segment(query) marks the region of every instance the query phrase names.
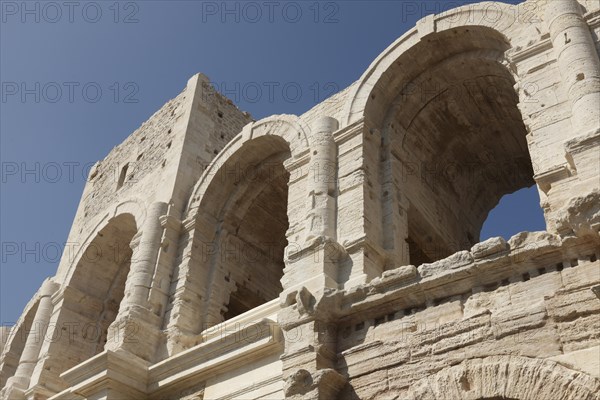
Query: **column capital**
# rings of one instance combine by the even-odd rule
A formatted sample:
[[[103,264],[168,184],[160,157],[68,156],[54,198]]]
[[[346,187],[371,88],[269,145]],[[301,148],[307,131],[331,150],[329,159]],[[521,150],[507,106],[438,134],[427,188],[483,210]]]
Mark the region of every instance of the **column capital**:
[[[42,284],[39,291],[39,296],[42,297],[51,297],[60,288],[60,284],[59,284],[48,278]]]

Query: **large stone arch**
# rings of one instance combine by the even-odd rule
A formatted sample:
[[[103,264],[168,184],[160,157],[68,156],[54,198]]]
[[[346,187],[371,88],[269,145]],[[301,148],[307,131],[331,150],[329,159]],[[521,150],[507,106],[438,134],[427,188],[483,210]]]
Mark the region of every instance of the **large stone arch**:
[[[204,172],[192,191],[186,210],[188,218],[194,214],[198,208],[203,208],[204,204],[202,200],[210,184],[214,182],[214,178],[228,161],[249,142],[262,136],[277,136],[283,139],[288,145],[292,160],[297,160],[308,154],[310,146],[310,131],[306,124],[296,116],[290,115],[275,115],[247,125],[243,128],[242,132],[232,139],[210,164]]]
[[[520,9],[516,6],[498,2],[483,2],[452,9],[446,12],[436,15],[430,15],[418,21],[417,25],[403,35],[393,43],[374,60],[358,81],[345,104],[341,119],[341,126],[348,126],[363,118],[375,119],[373,115],[390,103],[392,99],[384,94],[399,85],[397,70],[408,66],[397,64],[400,58],[421,42],[425,42],[431,39],[430,35],[459,28],[473,28],[480,32],[496,32],[506,43],[510,43],[518,27],[527,22],[537,21],[531,9]],[[413,66],[417,70],[422,68],[427,57],[421,53]]]
[[[97,337],[96,349],[90,348],[90,357],[102,351],[107,340],[108,327],[116,318],[121,302],[125,296],[125,287],[133,254],[131,243],[138,232],[137,224],[133,215],[128,213],[122,213],[108,220],[103,228],[99,230],[95,237],[87,246],[78,262],[74,272],[66,286],[71,290],[77,292],[78,301],[88,302],[88,309],[97,310],[96,315],[86,315],[79,313],[82,317],[90,318],[86,323],[95,322],[96,328],[93,332]],[[81,332],[88,337],[90,332]]]
[[[137,221],[142,219],[144,215],[143,208],[120,205],[113,209],[113,215],[108,214],[94,231],[93,237],[84,243],[75,260],[66,280],[52,298],[53,311],[48,324],[47,340],[42,344],[39,354],[39,359],[32,377],[31,386],[41,386],[54,393],[64,390],[66,384],[60,377],[61,373],[104,351],[107,342],[119,340],[109,336],[109,328],[116,319],[122,302],[126,296],[125,287],[129,275],[133,252],[134,242],[139,238]],[[134,211],[135,215],[131,213],[126,211]],[[71,256],[66,253],[63,257]]]
[[[147,208],[144,202],[136,198],[122,201],[114,205],[103,214],[97,218],[97,221],[92,229],[85,235],[80,243],[71,244],[67,250],[63,254],[57,276],[63,283],[63,285],[69,285],[76,270],[78,264],[89,245],[97,236],[99,232],[107,226],[111,221],[121,215],[130,215],[138,228],[144,225],[147,213]],[[61,273],[61,268],[64,264],[66,267],[65,273]]]
[[[427,16],[380,55],[362,76],[346,104],[342,119],[344,124],[364,123],[365,131],[379,143],[379,173],[372,175],[370,185],[376,188],[372,196],[379,212],[371,217],[381,225],[380,245],[386,252],[391,265],[420,264],[442,259],[460,250],[470,249],[478,240],[484,221],[503,196],[535,184],[534,175],[528,140],[528,127],[521,113],[521,106],[526,94],[519,90],[519,76],[507,55],[528,17],[525,10],[503,3],[487,2],[460,7],[439,15]]]
[[[0,387],[5,387],[7,380],[14,375],[19,364],[20,358],[25,346],[28,335],[32,330],[32,326],[39,302],[39,297],[37,293],[26,306],[22,314],[14,326],[10,327],[10,332],[5,344],[0,355]]]
[[[288,187],[290,175],[285,166],[309,157],[310,139],[309,130],[299,118],[289,115],[281,115],[266,118],[246,126],[242,131],[213,161],[204,173],[195,189],[189,209],[192,218],[196,218],[198,224],[209,224],[196,232],[195,240],[201,239],[203,274],[205,280],[204,300],[200,312],[204,325],[213,324],[236,315],[277,297],[281,291],[280,282],[283,272],[284,253],[289,226],[300,221],[293,221],[299,215],[288,215]],[[260,280],[271,283],[263,285],[265,292],[259,297],[253,296],[252,291],[261,291],[257,286],[252,290],[244,288],[246,281],[237,271],[246,268],[247,280],[261,278],[261,270],[269,270],[268,266],[274,267]],[[286,220],[279,224],[265,224],[256,215],[263,203],[269,212],[279,216],[274,219]],[[228,258],[233,258],[238,268],[224,268]]]
[[[596,400],[600,398],[600,381],[582,372],[573,370],[553,361],[517,356],[491,356],[483,358],[469,359],[457,365],[445,368],[412,384],[402,398],[413,400],[469,400],[492,399],[536,400],[542,399],[565,400]]]
[[[171,294],[173,300],[167,313],[167,325],[169,330],[168,353],[176,353],[195,344],[197,335],[209,327],[275,298],[280,294],[288,229],[294,219],[301,220],[302,216],[288,213],[288,186],[290,179],[289,165],[298,165],[309,159],[309,130],[296,116],[283,115],[268,118],[248,125],[229,143],[209,165],[192,191],[185,214],[184,230],[180,246],[182,261],[175,272],[175,282]],[[273,218],[262,212],[266,207]]]
[[[298,131],[285,121],[282,125],[281,120],[273,120],[267,123],[258,123],[242,132],[240,145],[227,149],[221,165],[221,158],[214,161],[215,171],[206,182],[199,205],[199,212],[203,215],[210,215],[213,223],[209,224],[210,236],[203,228],[202,261],[208,269],[206,276],[205,300],[200,311],[201,316],[208,324],[217,323],[277,297],[281,291],[280,282],[283,272],[283,251],[287,244],[286,235],[289,226],[287,212],[287,185],[290,177],[283,163],[293,156],[292,146],[298,139]],[[207,218],[201,218],[202,223],[206,224]]]

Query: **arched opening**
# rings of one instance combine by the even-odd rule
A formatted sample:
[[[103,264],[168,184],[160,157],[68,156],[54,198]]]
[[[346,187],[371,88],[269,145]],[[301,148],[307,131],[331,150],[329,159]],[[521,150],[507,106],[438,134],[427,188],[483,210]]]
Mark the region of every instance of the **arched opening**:
[[[0,353],[0,388],[4,387],[8,379],[14,375],[19,364],[20,358],[25,346],[28,335],[28,333],[37,328],[32,326],[33,322],[38,306],[38,301],[22,316],[20,321],[8,331],[3,334],[7,334],[6,340]]]
[[[389,104],[383,120],[383,144],[388,156],[384,163],[392,163],[394,169],[387,179],[399,181],[399,196],[405,205],[407,230],[404,238],[408,246],[410,263],[416,265],[442,259],[460,250],[468,249],[480,240],[481,228],[490,210],[497,205],[502,196],[534,185],[533,172],[527,144],[527,131],[518,107],[519,99],[514,87],[515,81],[511,73],[503,63],[504,52],[511,46],[497,31],[483,27],[462,27],[431,35],[403,54],[389,73],[399,90]]]
[[[232,249],[239,257],[223,257],[221,266],[227,273],[231,289],[228,302],[222,310],[224,320],[229,319],[276,298],[282,290],[281,281],[284,265],[284,250],[287,244],[286,232],[289,227],[287,213],[287,184],[290,176],[283,166],[282,159],[277,156],[265,161],[251,177],[246,177],[239,183],[248,186],[233,209],[229,210],[227,218],[232,218],[232,222],[236,225],[234,230],[229,231],[223,239],[226,247],[225,254],[230,256]]]
[[[540,198],[538,189],[535,185],[504,196],[500,200],[497,206],[491,210],[482,227],[480,237],[481,241],[494,237],[500,236],[507,240],[517,233],[527,231],[531,232],[545,230],[545,222],[542,210],[540,206]]]
[[[77,325],[80,330],[80,335],[74,335],[74,340],[70,346],[78,348],[78,353],[81,358],[74,365],[103,351],[107,340],[108,327],[115,320],[118,313],[120,304],[124,296],[126,279],[129,272],[132,253],[130,243],[137,231],[135,220],[131,214],[122,214],[110,220],[106,226],[98,232],[95,238],[88,244],[77,265],[69,285],[70,291],[66,296],[72,297],[66,301],[65,307],[77,314]]]
[[[444,368],[437,372],[419,379],[411,384],[404,398],[411,399],[429,399],[448,400],[469,399],[492,400],[516,400],[559,399],[595,399],[600,388],[600,381],[596,378],[583,372],[574,370],[550,360],[516,356],[497,355],[480,358],[468,359],[456,365]]]
[[[207,214],[215,217],[215,236],[204,236],[202,246],[204,250],[203,261],[208,275],[204,308],[201,317],[209,326],[232,318],[278,297],[282,290],[281,280],[284,267],[284,252],[287,245],[286,233],[289,227],[287,211],[289,174],[282,163],[291,156],[287,141],[278,136],[268,135],[255,138],[245,143],[232,155],[225,160],[213,177],[204,194],[200,207],[203,215]]]

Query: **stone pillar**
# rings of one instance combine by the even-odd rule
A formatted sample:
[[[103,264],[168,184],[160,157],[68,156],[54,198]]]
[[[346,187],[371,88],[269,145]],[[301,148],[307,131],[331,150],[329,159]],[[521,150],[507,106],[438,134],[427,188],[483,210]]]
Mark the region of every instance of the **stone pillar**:
[[[216,220],[202,209],[199,209],[182,223],[179,254],[180,261],[176,271],[176,275],[173,279],[173,285],[169,291],[171,299],[167,305],[165,326],[167,338],[165,351],[169,355],[173,355],[197,344],[197,336],[201,331],[207,317],[197,310],[203,310],[204,304],[203,300],[207,297],[207,287],[205,278],[210,274],[210,266],[208,262],[209,254],[213,249],[212,244],[214,243]]]
[[[304,286],[308,288],[314,293],[321,293],[326,288],[338,288],[338,261],[344,257],[344,251],[337,241],[336,229],[337,147],[332,134],[338,127],[338,121],[330,117],[321,117],[314,122],[311,131],[311,151],[305,190],[308,196],[306,216],[307,221],[305,237],[298,242],[290,242],[286,250],[286,265],[282,280],[283,292],[280,298],[284,298],[290,293]]]
[[[407,241],[408,237],[408,215],[409,203],[403,191],[403,180],[406,178],[402,175],[406,168],[399,159],[392,155],[390,148],[389,138],[387,136],[384,151],[384,166],[382,184],[382,194],[383,232],[382,237],[383,247],[387,255],[384,268],[387,270],[410,264],[409,250]]]
[[[600,62],[589,27],[583,18],[581,5],[575,0],[553,0],[548,2],[545,14],[559,68],[563,82],[568,92],[572,108],[572,115],[571,119],[575,135],[580,135],[599,130],[600,112]]]
[[[309,195],[308,216],[307,242],[319,237],[335,239],[336,234],[335,217],[336,209],[335,198],[337,167],[337,149],[332,134],[338,127],[338,121],[330,117],[321,117],[312,125],[312,140],[313,146],[309,170],[308,185],[310,191]]]
[[[158,202],[153,204],[149,207],[147,215],[141,230],[141,234],[139,242],[133,252],[129,276],[127,280],[125,298],[121,304],[121,308],[124,312],[127,308],[138,306],[147,307],[148,300],[154,274],[163,231],[163,227],[161,223],[160,217],[167,213],[168,205],[162,202]]]
[[[335,371],[336,353],[336,332],[334,320],[335,308],[331,294],[338,286],[339,262],[346,256],[343,248],[337,241],[336,217],[337,211],[337,146],[332,135],[338,128],[338,121],[329,117],[322,117],[315,121],[311,130],[311,150],[308,176],[306,183],[309,200],[307,207],[307,221],[305,241],[296,249],[288,246],[286,266],[282,280],[284,290],[281,297],[284,306],[278,317],[279,323],[285,333],[285,352],[281,357],[283,364],[284,391],[286,399],[306,399],[323,400],[336,398],[339,391],[345,383],[345,378]]]
[[[551,213],[552,228],[562,235],[590,235],[598,237],[600,229],[600,189],[597,172],[600,155],[600,61],[590,29],[583,17],[581,5],[575,0],[552,0],[547,3],[545,15],[563,85],[567,92],[571,108],[571,121],[572,131],[564,145],[565,154],[568,164],[568,173],[561,189],[562,195],[559,203],[554,199]]]
[[[160,243],[160,248],[157,256],[156,267],[153,277],[148,299],[150,308],[154,315],[158,316],[162,325],[156,328],[166,328],[164,319],[168,309],[171,285],[179,242],[179,240],[183,226],[180,216],[180,212],[171,204],[168,209],[167,214],[160,217],[160,221],[163,231]],[[157,351],[155,355],[158,359],[166,358],[169,354],[166,337],[157,347]]]
[[[173,205],[169,205],[167,213],[159,218],[161,224],[162,232],[156,264],[156,269],[153,274],[151,288],[149,295],[150,306],[156,315],[163,316],[169,301],[169,293],[174,263],[175,265],[176,254],[182,227],[182,223],[180,219],[180,214]]]
[[[283,365],[284,393],[286,399],[301,400],[324,400],[335,399],[346,382],[346,378],[336,371],[337,353],[337,332],[336,315],[340,307],[340,292],[329,289],[319,297],[315,297],[310,291],[303,287],[288,296],[278,316],[278,323],[284,332],[285,344],[284,354],[280,357]]]
[[[363,119],[336,132],[335,136],[339,160],[337,209],[337,241],[342,245],[347,258],[340,266],[339,283],[346,289],[366,283],[382,274],[385,268],[387,254],[384,248],[382,223],[384,220],[382,195],[383,179],[380,167],[382,160],[382,136],[380,131],[372,127],[372,123]]]
[[[134,239],[131,245],[133,252],[130,269],[126,284],[125,295],[120,305],[118,316],[109,328],[105,349],[115,351],[121,349],[129,352],[147,361],[153,361],[159,344],[164,336],[161,330],[163,307],[162,300],[153,304],[150,300],[150,295],[156,271],[163,232],[163,222],[160,218],[167,213],[168,205],[163,202],[157,202],[150,206],[140,232]]]
[[[19,360],[19,363],[14,375],[7,380],[6,387],[8,390],[5,394],[7,399],[19,399],[24,398],[24,392],[28,389],[33,372],[38,361],[39,355],[46,333],[53,309],[51,297],[58,289],[60,285],[48,279],[42,285],[39,293],[40,299],[36,313],[22,353]]]

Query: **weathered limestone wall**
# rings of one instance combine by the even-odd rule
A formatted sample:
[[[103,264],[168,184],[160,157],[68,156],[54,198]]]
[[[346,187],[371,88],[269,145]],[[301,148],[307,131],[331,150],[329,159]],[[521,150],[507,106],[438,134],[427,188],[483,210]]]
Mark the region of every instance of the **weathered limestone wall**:
[[[44,283],[11,331],[0,356],[1,395],[9,399],[234,398],[341,399],[432,398],[597,399],[600,391],[600,235],[600,141],[600,7],[593,1],[531,0],[517,7],[496,2],[470,5],[425,18],[382,53],[356,83],[300,116],[276,115],[256,122],[211,88],[207,77],[195,75],[182,93],[168,103],[92,169],[68,241],[77,248],[64,253],[56,276]],[[520,233],[507,242],[498,237],[478,244],[482,221],[503,195],[537,183],[548,232]]]
[[[442,15],[426,17],[382,54],[353,87],[338,131],[338,155],[350,136],[359,144],[355,164],[357,188],[351,197],[351,213],[342,212],[342,179],[338,183],[337,209],[338,225],[353,224],[357,239],[355,245],[338,231],[337,241],[345,248],[335,267],[342,278],[328,292],[310,287],[286,292],[279,321],[285,333],[304,331],[306,341],[287,343],[283,357],[286,398],[327,398],[342,390],[341,398],[396,398],[400,390],[408,398],[596,398],[598,386],[596,362],[600,340],[592,332],[598,318],[598,302],[593,290],[598,284],[598,194],[599,80],[598,53],[588,25],[595,27],[598,6],[583,11],[574,0],[524,3],[523,9],[495,3],[464,7]],[[430,263],[476,243],[482,222],[501,196],[532,184],[535,180],[541,191],[549,234],[528,241],[526,233],[512,239],[509,247],[501,242],[474,246],[472,253],[509,253],[520,247],[544,248],[547,240],[564,253],[548,260],[528,250],[500,264],[487,262],[484,276],[468,251],[459,252],[442,261]],[[442,176],[433,184],[424,179],[434,164],[464,166],[473,164],[498,180]],[[554,315],[552,299],[569,304],[584,301],[592,307],[579,318]],[[515,374],[500,383],[507,391],[491,386],[496,376],[485,378],[478,366],[483,363],[496,370],[515,367]],[[541,340],[510,346],[505,337],[542,327],[556,330],[539,332]],[[569,390],[559,388],[552,374],[572,374],[580,382]],[[573,372],[539,360],[553,357],[570,360]],[[433,257],[421,257],[410,249],[415,242],[422,251],[427,243],[434,245]],[[580,266],[579,284],[569,285],[573,272],[563,272],[566,265]],[[540,368],[552,372],[535,382],[522,376]],[[409,328],[383,328],[405,313]],[[378,326],[368,330],[383,332],[381,342],[364,335],[370,324]],[[434,324],[421,336],[414,319]],[[371,321],[358,320],[364,307],[372,309]],[[446,288],[437,273],[454,277]],[[545,277],[541,287],[531,287],[536,276]],[[519,164],[536,152],[532,166]],[[407,164],[418,167],[406,177]],[[338,177],[346,167],[339,159]],[[344,339],[359,341],[360,345],[344,343]],[[527,7],[537,13],[527,18]],[[479,371],[480,376],[460,378]]]
[[[517,235],[506,243],[501,238],[491,239],[466,252],[432,264],[423,265],[417,269],[411,266],[392,271],[367,285],[344,294],[342,309],[345,315],[338,329],[338,369],[348,375],[349,381],[341,398],[386,399],[402,394],[401,398],[419,398],[415,386],[423,378],[462,364],[467,360],[491,360],[495,357],[527,361],[540,360],[556,361],[572,370],[600,378],[600,339],[597,328],[600,321],[600,302],[591,289],[600,282],[600,249],[596,241],[562,242],[559,237],[543,233]],[[489,393],[488,397],[499,396],[526,398],[534,387],[542,391],[537,394],[539,399],[553,398],[550,386],[546,391],[531,377],[523,379],[516,388],[503,387],[504,382],[483,381],[484,377],[464,377],[472,382],[463,386],[463,392],[482,390],[498,383],[497,393]],[[442,389],[441,382],[431,381],[435,396],[452,399],[452,393],[436,393]],[[466,398],[467,393],[459,393],[453,398]],[[544,367],[554,369],[555,363],[549,362]]]
[[[166,104],[120,145],[93,167],[67,242],[72,246],[64,253],[54,281],[63,285],[52,297],[52,304],[41,322],[38,343],[41,347],[35,355],[35,372],[28,372],[27,382],[19,382],[20,386],[31,386],[37,394],[61,391],[65,384],[58,374],[102,351],[105,346],[122,346],[128,335],[144,330],[157,344],[130,344],[141,357],[152,358],[160,341],[161,320],[168,298],[164,279],[170,280],[173,259],[168,251],[169,244],[177,246],[178,220],[194,183],[209,163],[224,146],[252,117],[240,111],[233,103],[214,91],[205,76],[195,75],[181,94]],[[4,352],[2,375],[4,381],[15,373],[16,365],[24,365],[18,340],[14,340],[9,351]],[[137,318],[131,319],[132,306],[141,308]],[[13,331],[30,330],[23,321]],[[163,244],[162,250],[158,248],[157,240]],[[43,337],[58,338],[49,342]]]
[[[137,202],[143,210],[155,201],[174,202],[180,211],[185,203],[193,185],[210,162],[219,152],[251,119],[249,115],[240,111],[231,101],[214,90],[205,76],[200,74],[191,78],[183,92],[168,102],[137,130],[92,168],[67,243],[76,243],[75,249],[80,250],[107,212],[119,206],[127,211],[128,202]],[[57,275],[58,279],[65,276],[73,262],[73,256],[62,258]],[[122,187],[117,189],[121,172],[125,164],[129,166]]]

